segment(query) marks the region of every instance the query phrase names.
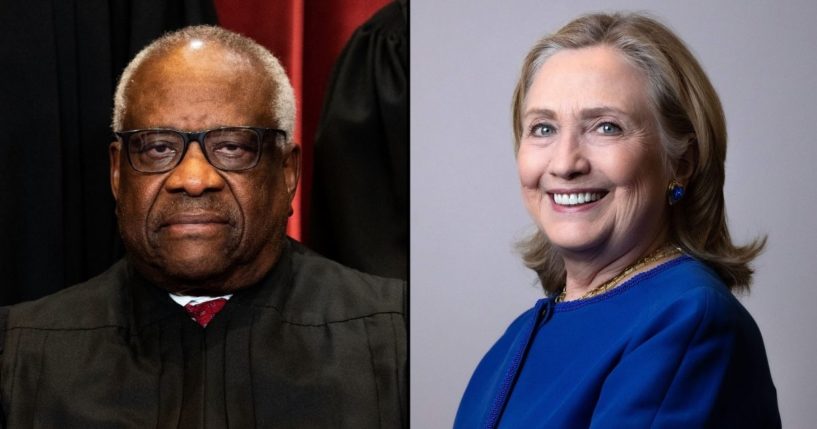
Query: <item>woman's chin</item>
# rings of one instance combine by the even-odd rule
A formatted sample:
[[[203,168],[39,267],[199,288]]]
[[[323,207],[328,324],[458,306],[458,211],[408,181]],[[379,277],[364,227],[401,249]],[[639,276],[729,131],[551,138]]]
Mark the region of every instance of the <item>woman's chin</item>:
[[[589,236],[575,235],[567,237],[559,236],[549,239],[549,241],[554,250],[563,254],[579,254],[598,253],[601,248],[602,250],[604,240],[597,236]]]
[[[559,222],[557,223],[545,224],[543,231],[549,242],[554,249],[560,252],[577,253],[586,253],[602,247],[608,242],[611,235],[609,229],[595,222],[591,223],[585,222]]]

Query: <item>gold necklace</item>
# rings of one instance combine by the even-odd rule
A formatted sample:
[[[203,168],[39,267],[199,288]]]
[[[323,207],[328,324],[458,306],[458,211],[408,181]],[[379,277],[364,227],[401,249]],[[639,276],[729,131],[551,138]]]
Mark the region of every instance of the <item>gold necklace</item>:
[[[621,280],[636,271],[647,265],[667,257],[682,253],[681,248],[674,246],[665,246],[641,258],[627,267],[620,273],[600,286],[587,292],[576,300],[584,300],[601,294],[618,286]],[[559,295],[556,297],[555,302],[563,302],[566,296],[566,288],[563,288]]]

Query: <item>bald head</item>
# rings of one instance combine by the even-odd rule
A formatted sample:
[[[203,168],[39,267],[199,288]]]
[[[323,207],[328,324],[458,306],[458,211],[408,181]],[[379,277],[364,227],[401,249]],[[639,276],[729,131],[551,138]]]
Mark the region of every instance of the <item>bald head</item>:
[[[121,76],[115,95],[112,127],[116,131],[139,128],[139,124],[133,123],[133,118],[149,119],[136,113],[143,110],[156,111],[156,103],[174,103],[174,93],[186,92],[189,100],[213,101],[227,97],[240,100],[260,97],[263,101],[263,111],[268,114],[257,123],[285,130],[290,142],[293,131],[295,115],[294,95],[288,79],[278,60],[268,51],[250,39],[217,27],[207,26],[194,26],[170,33],[155,41],[142,50],[131,62]],[[162,126],[159,120],[152,126]]]

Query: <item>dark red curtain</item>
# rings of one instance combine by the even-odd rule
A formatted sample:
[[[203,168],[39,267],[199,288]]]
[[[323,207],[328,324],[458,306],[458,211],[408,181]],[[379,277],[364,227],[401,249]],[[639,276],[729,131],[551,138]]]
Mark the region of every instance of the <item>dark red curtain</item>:
[[[301,145],[303,160],[301,182],[294,204],[295,212],[289,223],[289,234],[297,239],[303,240],[306,230],[303,225],[308,224],[309,214],[308,202],[312,184],[313,146],[321,109],[332,68],[338,55],[354,30],[390,0],[358,0],[354,1],[334,0],[315,1],[295,0],[214,0],[220,26],[247,35],[266,47],[281,60],[293,84],[298,104],[298,119],[295,138]]]

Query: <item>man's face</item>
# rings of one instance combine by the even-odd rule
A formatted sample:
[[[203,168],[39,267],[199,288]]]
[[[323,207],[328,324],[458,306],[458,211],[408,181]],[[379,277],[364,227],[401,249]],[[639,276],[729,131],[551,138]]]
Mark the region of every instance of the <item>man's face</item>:
[[[198,142],[192,142],[179,165],[165,173],[140,173],[130,166],[120,142],[114,142],[110,147],[112,191],[116,200],[120,232],[129,255],[139,271],[149,279],[171,291],[188,293],[227,292],[247,286],[259,280],[276,262],[283,244],[285,228],[299,173],[299,151],[295,146],[284,149],[276,145],[274,138],[268,138],[262,146],[262,156],[257,166],[249,170],[232,172],[218,170],[207,161]],[[185,45],[148,60],[135,74],[127,95],[127,109],[123,129],[169,128],[185,131],[198,131],[227,126],[251,126],[277,128],[278,124],[269,108],[272,83],[262,77],[254,65],[245,58],[207,42]]]

